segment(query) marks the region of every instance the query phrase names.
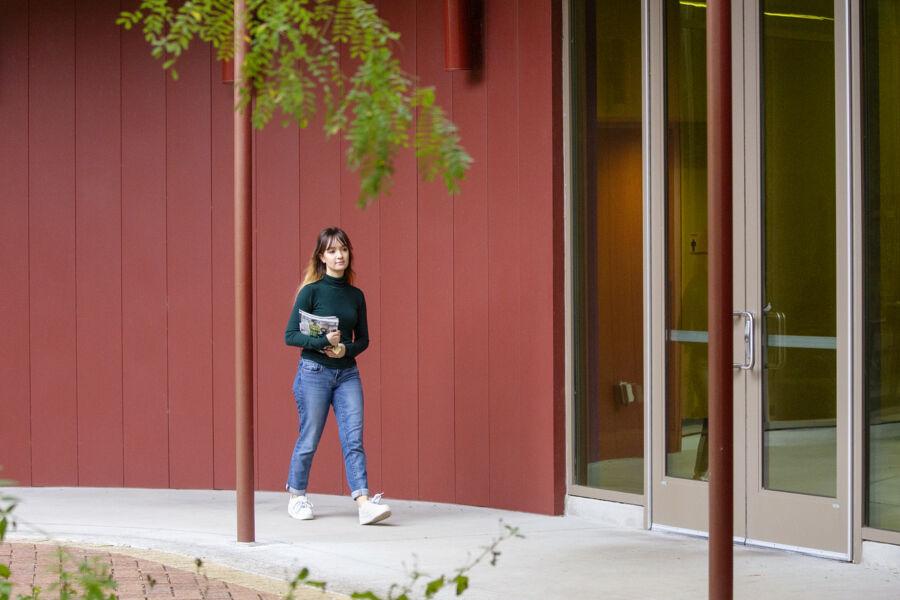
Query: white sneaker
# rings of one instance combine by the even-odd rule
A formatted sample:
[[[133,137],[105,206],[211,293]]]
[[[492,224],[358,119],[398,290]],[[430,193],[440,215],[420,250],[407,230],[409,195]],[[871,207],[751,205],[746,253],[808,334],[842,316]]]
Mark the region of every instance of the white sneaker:
[[[359,523],[362,525],[374,524],[384,520],[391,516],[390,506],[381,503],[382,494],[378,493],[373,498],[359,506]]]
[[[312,510],[313,506],[306,495],[291,495],[288,506],[288,514],[292,517],[299,520],[310,520],[314,518],[313,512]]]

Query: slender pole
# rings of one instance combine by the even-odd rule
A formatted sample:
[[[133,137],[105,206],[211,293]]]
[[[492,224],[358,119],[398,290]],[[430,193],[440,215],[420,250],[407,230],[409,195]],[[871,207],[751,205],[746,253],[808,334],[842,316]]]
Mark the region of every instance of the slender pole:
[[[237,538],[239,542],[255,542],[254,499],[254,465],[252,393],[253,373],[252,353],[253,349],[252,308],[252,204],[251,119],[251,106],[234,111],[234,174],[235,328],[236,480],[237,520]],[[234,39],[235,53],[233,69],[237,80],[234,86],[234,100],[236,107],[240,98],[239,75],[248,46],[246,40],[246,24],[243,19],[246,0],[234,0]]]
[[[708,123],[707,134],[708,161],[709,285],[708,289],[709,426],[709,599],[714,600],[732,599],[733,591],[733,381],[732,348],[733,277],[732,266],[732,201],[731,0],[708,0],[707,5],[707,90]]]

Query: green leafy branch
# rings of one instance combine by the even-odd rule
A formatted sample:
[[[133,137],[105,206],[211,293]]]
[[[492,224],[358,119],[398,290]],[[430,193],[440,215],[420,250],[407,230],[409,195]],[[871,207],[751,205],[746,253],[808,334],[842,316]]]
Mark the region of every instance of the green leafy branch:
[[[0,493],[0,544],[4,541],[8,530],[16,528],[16,523],[13,517],[13,513],[17,505],[18,501],[15,497],[4,493]],[[11,573],[9,565],[0,563],[0,600],[9,600],[12,592]],[[6,481],[0,481],[0,488],[10,484]]]
[[[68,570],[66,565],[72,561],[71,555],[62,548],[58,548],[57,553],[59,560],[57,569],[58,581],[51,586],[50,590],[58,592],[58,600],[117,600],[116,590],[117,584],[112,576],[108,565],[98,557],[92,557],[78,563],[74,572]],[[20,597],[19,600],[38,600],[36,590],[31,597]]]
[[[320,107],[324,114],[324,130],[328,136],[343,134],[348,143],[347,165],[360,173],[359,205],[364,206],[389,187],[396,155],[401,149],[413,146],[425,180],[441,177],[449,193],[459,193],[459,184],[473,160],[461,146],[458,130],[436,102],[433,87],[418,87],[393,55],[393,46],[400,36],[391,30],[373,5],[363,0],[247,0],[246,21],[249,47],[239,78],[240,93],[239,110],[252,105],[253,126],[263,128],[278,112],[305,129]],[[234,55],[233,37],[234,27],[232,0],[187,0],[175,8],[166,0],[142,0],[137,10],[122,12],[116,22],[126,29],[141,28],[152,54],[177,79],[176,63],[195,39],[212,44],[219,60],[231,60]],[[344,72],[351,64],[356,68],[350,76]]]
[[[74,558],[63,548],[57,548],[58,562],[54,570],[58,578],[47,590],[60,600],[117,600],[116,590],[117,584],[112,575],[108,565],[98,557],[91,557],[76,564],[74,570],[70,570]],[[0,565],[0,600],[10,600],[12,596],[11,572],[8,565]],[[31,586],[30,594],[16,594],[16,600],[40,600],[45,596],[41,587]]]
[[[324,591],[326,587],[326,582],[310,579],[310,572],[308,568],[304,567],[295,575],[289,583],[289,588],[287,593],[283,596],[283,600],[296,600],[296,595],[298,588],[302,585],[314,587]]]
[[[409,580],[403,584],[391,584],[387,596],[380,596],[371,591],[353,593],[350,597],[356,600],[411,600],[416,589],[423,580],[427,580],[424,584],[424,597],[429,600],[446,587],[451,587],[457,597],[461,595],[469,588],[469,572],[477,565],[487,559],[491,566],[495,566],[500,554],[499,547],[502,543],[511,538],[524,538],[518,528],[505,524],[501,520],[502,533],[488,545],[483,547],[480,553],[455,570],[450,574],[442,574],[436,577],[430,576],[414,567],[409,574]]]

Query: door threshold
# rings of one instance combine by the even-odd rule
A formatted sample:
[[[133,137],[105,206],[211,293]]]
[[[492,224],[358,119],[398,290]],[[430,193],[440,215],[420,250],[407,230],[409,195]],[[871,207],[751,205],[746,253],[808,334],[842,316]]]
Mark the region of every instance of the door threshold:
[[[844,553],[764,541],[738,536],[734,536],[733,541],[739,544],[756,547],[774,549],[802,554],[816,557],[845,562],[851,561],[851,555]],[[701,530],[697,530],[653,523],[650,529],[654,531],[659,531],[665,533],[670,533],[700,538],[708,539],[708,532]]]
[[[798,546],[777,543],[757,540],[748,538],[746,544],[751,546],[776,549],[823,558],[845,562],[851,561],[850,554]]]
[[[667,533],[671,533],[706,539],[709,537],[708,532],[701,530],[697,530],[654,523],[651,526],[651,530]],[[746,538],[739,536],[735,536],[733,539],[735,543],[744,544],[746,543]]]

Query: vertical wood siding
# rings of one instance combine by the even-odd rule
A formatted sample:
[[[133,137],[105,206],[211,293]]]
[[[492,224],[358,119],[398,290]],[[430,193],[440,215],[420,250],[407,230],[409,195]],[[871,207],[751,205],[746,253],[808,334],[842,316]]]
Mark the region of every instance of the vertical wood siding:
[[[27,223],[29,238],[30,379],[31,417],[31,461],[32,483],[36,485],[78,485],[78,461],[76,375],[77,316],[75,271],[76,267],[75,54],[75,3],[46,0],[29,3],[28,44],[29,79],[28,138],[29,217]]]
[[[168,375],[168,318],[166,200],[166,78],[146,51],[144,40],[139,36],[122,36],[122,98],[121,102],[122,148],[122,314],[123,371],[122,377],[124,484],[131,487],[166,487],[170,485],[169,468],[170,449]]]
[[[0,69],[5,83],[0,93],[0,188],[0,317],[0,401],[3,416],[0,420],[0,437],[3,449],[0,477],[17,480],[27,485],[32,483],[31,458],[31,409],[30,358],[29,210],[28,99],[29,83],[28,60],[28,8],[25,3],[5,2],[0,5]]]
[[[119,34],[105,16],[119,8],[119,0],[102,0],[97,2],[77,4],[75,14],[75,216],[76,352],[76,378],[78,461],[78,484],[91,486],[124,484],[122,376],[122,210],[121,119],[117,117],[121,108],[120,45]]]
[[[474,162],[462,186],[462,194],[453,200],[453,300],[453,387],[455,401],[453,446],[455,469],[455,499],[461,504],[490,505],[490,461],[489,360],[487,355],[489,330],[490,238],[494,233],[489,226],[489,210],[487,155],[488,126],[487,97],[484,72],[453,72],[450,101],[456,123]]]
[[[539,321],[532,316],[526,319],[521,310],[521,299],[526,292],[521,283],[521,273],[531,267],[521,262],[519,230],[523,200],[528,191],[519,189],[519,157],[522,145],[530,142],[521,138],[519,127],[520,96],[518,84],[521,68],[518,52],[518,32],[519,6],[513,2],[506,3],[486,2],[485,71],[487,102],[488,274],[487,353],[488,369],[489,459],[490,505],[504,507],[514,506],[520,500],[521,490],[529,490],[530,470],[520,469],[523,441],[521,408],[524,395],[531,392],[520,371],[522,349],[531,342],[531,330],[525,327]]]
[[[207,47],[194,47],[180,62],[178,82],[164,75],[137,33],[121,33],[114,24],[120,1],[29,1],[0,7],[0,65],[5,81],[0,97],[0,281],[0,357],[1,473],[24,484],[228,488],[234,485],[233,256],[231,87],[220,83],[220,70]],[[492,506],[549,513],[562,510],[562,213],[558,6],[553,2],[479,2],[484,34],[481,67],[472,72],[444,72],[441,3],[436,0],[380,0],[378,8],[402,37],[399,60],[426,85],[434,85],[475,160],[460,197],[450,198],[440,183],[420,180],[411,151],[400,156],[390,193],[363,212],[356,207],[357,178],[341,168],[346,144],[325,138],[317,122],[304,132],[274,124],[254,136],[255,203],[256,447],[257,486],[281,490],[298,425],[291,386],[299,354],[283,345],[283,327],[318,230],[336,223],[353,236],[358,285],[366,292],[372,345],[359,361],[364,380],[366,441],[371,489],[396,497]],[[310,481],[313,492],[347,492],[334,420],[329,421]]]
[[[192,487],[211,488],[213,484],[212,321],[211,158],[210,148],[211,130],[210,108],[211,80],[209,46],[201,45],[191,51],[179,63],[179,80],[166,79],[166,224],[168,323],[167,328],[168,390],[169,467],[170,485],[175,488]]]
[[[418,191],[417,259],[418,339],[417,357],[418,383],[417,405],[418,413],[417,477],[419,495],[450,503],[455,497],[455,465],[453,449],[454,433],[454,382],[453,279],[454,267],[452,250],[454,246],[453,229],[455,206],[442,183],[420,181]],[[446,110],[452,114],[451,77],[443,68],[442,2],[419,2],[416,7],[416,54],[417,72],[423,85],[433,85]]]

